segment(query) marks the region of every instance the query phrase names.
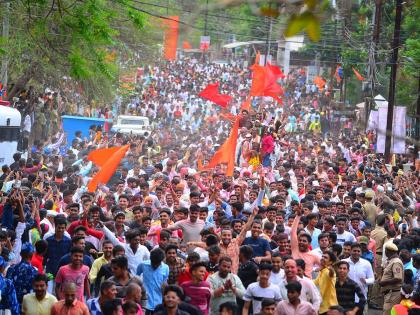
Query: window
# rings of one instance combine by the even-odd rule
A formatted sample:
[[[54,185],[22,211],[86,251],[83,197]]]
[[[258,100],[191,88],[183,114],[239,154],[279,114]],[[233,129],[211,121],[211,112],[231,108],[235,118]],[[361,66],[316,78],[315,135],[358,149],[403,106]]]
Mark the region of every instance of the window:
[[[145,121],[143,120],[127,119],[121,119],[120,124],[123,125],[145,125]]]
[[[12,142],[17,141],[19,140],[20,132],[20,127],[7,127],[3,126],[1,127],[0,128],[0,142]]]

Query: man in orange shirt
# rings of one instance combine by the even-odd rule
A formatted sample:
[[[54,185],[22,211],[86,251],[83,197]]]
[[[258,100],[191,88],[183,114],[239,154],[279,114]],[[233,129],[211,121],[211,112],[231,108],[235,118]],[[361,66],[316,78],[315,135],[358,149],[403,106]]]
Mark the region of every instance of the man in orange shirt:
[[[51,311],[51,315],[88,315],[90,314],[87,306],[76,298],[76,287],[75,283],[68,282],[64,286],[64,299],[57,302],[53,305]]]
[[[296,216],[293,222],[291,232],[291,247],[292,255],[294,259],[303,259],[305,262],[305,275],[310,278],[312,278],[312,273],[314,265],[320,265],[320,258],[315,254],[308,249],[311,243],[311,236],[306,233],[300,233],[298,237],[297,231],[301,216],[301,206],[296,211]]]
[[[232,260],[232,273],[237,274],[239,266],[239,249],[245,239],[246,233],[251,227],[253,221],[255,217],[258,212],[258,208],[256,207],[247,222],[243,227],[239,235],[234,239],[232,237],[232,230],[228,229],[222,229],[221,234],[221,242],[220,244],[221,254],[230,257]]]

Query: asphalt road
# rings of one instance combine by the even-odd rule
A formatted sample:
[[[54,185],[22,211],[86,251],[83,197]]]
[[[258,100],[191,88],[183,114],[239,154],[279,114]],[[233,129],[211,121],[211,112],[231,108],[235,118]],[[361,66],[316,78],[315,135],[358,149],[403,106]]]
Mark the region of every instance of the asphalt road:
[[[380,310],[375,310],[369,309],[368,311],[368,315],[381,315],[384,313]]]

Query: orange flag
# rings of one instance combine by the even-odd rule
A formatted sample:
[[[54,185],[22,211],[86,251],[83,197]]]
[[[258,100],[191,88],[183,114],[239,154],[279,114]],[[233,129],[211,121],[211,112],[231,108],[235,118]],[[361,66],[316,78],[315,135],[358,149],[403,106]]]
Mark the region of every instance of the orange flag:
[[[106,184],[115,172],[121,160],[125,155],[129,148],[129,145],[124,145],[126,146],[99,149],[92,152],[88,155],[88,159],[97,165],[101,167],[100,171],[92,178],[88,185],[88,192],[94,192],[97,188],[98,184]]]
[[[232,113],[228,112],[226,113],[221,113],[220,116],[222,118],[229,121],[233,122],[235,121],[235,117]]]
[[[226,173],[227,176],[233,176],[234,167],[235,163],[235,155],[238,135],[239,125],[239,117],[237,116],[234,123],[229,137],[228,138],[214,155],[207,165],[204,167],[205,169],[212,168],[220,164],[227,164],[227,168]]]
[[[260,53],[258,50],[256,55],[254,64],[259,65],[260,61]]]
[[[250,90],[250,96],[263,96],[264,92],[265,84],[265,68],[259,65],[255,64],[249,68],[253,71],[252,76],[252,82]]]
[[[251,97],[249,96],[241,105],[241,111],[243,110],[247,110],[249,113],[249,111],[251,108]]]
[[[317,86],[320,91],[322,91],[324,88],[326,83],[325,79],[321,78],[323,77],[317,76],[313,79],[314,84]]]
[[[182,49],[192,49],[192,48],[191,44],[187,41],[183,41],[182,47],[184,48]]]
[[[176,57],[178,38],[179,22],[179,17],[177,16],[171,16],[169,20],[164,20],[164,23],[166,26],[164,34],[164,46],[163,48],[164,58],[169,61],[173,61],[177,58]]]
[[[364,81],[365,79],[353,66],[352,69],[354,73],[359,81]]]

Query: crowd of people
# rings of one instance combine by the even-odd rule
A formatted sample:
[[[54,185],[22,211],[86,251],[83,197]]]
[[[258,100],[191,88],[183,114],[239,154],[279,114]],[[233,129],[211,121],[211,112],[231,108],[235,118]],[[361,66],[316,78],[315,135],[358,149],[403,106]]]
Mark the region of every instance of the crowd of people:
[[[235,65],[221,65],[187,59],[145,67],[137,95],[128,103],[103,111],[106,115],[127,114],[148,116],[154,127],[150,135],[112,134],[93,125],[87,138],[77,131],[72,143],[67,143],[58,120],[53,124],[35,122],[27,131],[36,134],[29,158],[16,153],[12,165],[3,165],[0,180],[1,195],[0,268],[0,310],[13,315],[69,314],[224,315],[284,315],[297,314],[360,315],[372,310],[382,310],[384,315],[413,313],[420,308],[420,198],[419,165],[415,154],[397,155],[393,165],[388,165],[381,154],[375,154],[375,133],[366,134],[345,122],[341,129],[331,127],[332,119],[329,99],[312,84],[306,84],[305,72],[293,71],[284,83],[283,106],[267,97],[253,98],[250,108],[240,107],[247,97],[252,78],[249,70]],[[87,190],[87,184],[100,171],[87,157],[94,149],[130,144],[128,151],[109,183],[101,183],[93,194]],[[206,169],[207,163],[228,137],[236,115],[240,120],[233,176],[227,176],[225,164]],[[221,93],[233,95],[233,101],[226,110],[196,96],[207,84],[220,81]],[[51,97],[42,100],[42,114],[47,107],[59,110]]]

